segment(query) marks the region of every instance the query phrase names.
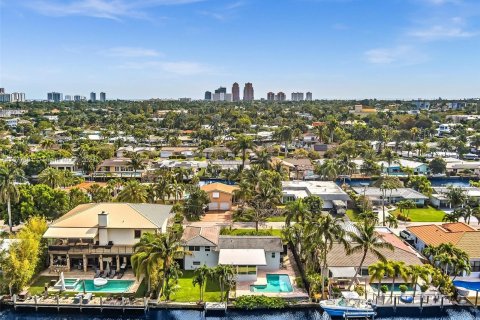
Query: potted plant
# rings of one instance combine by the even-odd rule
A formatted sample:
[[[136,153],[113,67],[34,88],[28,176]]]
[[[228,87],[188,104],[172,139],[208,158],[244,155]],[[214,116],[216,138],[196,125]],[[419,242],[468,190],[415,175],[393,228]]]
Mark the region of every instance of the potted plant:
[[[385,295],[385,294],[388,290],[388,286],[386,285],[382,285],[380,288],[381,292]]]
[[[420,289],[422,293],[424,293],[428,290],[429,286],[430,285],[424,284],[420,286]]]
[[[404,294],[408,289],[409,288],[405,285],[403,284],[399,286],[399,288],[402,294]]]

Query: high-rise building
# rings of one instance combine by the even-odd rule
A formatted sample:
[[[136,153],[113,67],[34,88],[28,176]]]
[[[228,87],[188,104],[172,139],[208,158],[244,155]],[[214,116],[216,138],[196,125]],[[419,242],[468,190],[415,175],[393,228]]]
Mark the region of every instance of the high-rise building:
[[[304,100],[308,101],[312,101],[313,99],[313,97],[312,92],[307,92],[306,95],[306,99]]]
[[[92,102],[96,102],[96,94],[95,92],[91,92],[90,95],[90,101]]]
[[[235,103],[235,101],[240,101],[240,91],[239,84],[236,82],[235,82],[232,87],[232,99]]]
[[[12,93],[10,98],[11,102],[24,102],[25,100],[25,93],[17,92],[13,92],[15,93]]]
[[[63,94],[58,92],[49,92],[47,95],[47,100],[50,102],[59,102],[63,100]]]
[[[226,94],[227,90],[226,87],[220,87],[214,91],[216,92],[214,93],[222,93]]]
[[[254,91],[252,83],[245,83],[244,89],[243,100],[246,101],[253,101],[254,99]]]
[[[303,101],[304,99],[304,93],[302,92],[292,92],[291,96],[291,100],[294,101]]]
[[[64,98],[65,101],[72,101],[72,96],[70,95],[65,95]]]
[[[215,101],[222,101],[231,102],[232,100],[232,94],[228,93],[225,93],[221,92],[219,93],[214,93],[212,97],[212,100]]]
[[[0,93],[0,102],[3,103],[10,102],[11,96],[10,94],[6,93]]]
[[[81,96],[79,95],[74,95],[74,101],[81,101]]]
[[[210,91],[206,91],[204,97],[204,99],[208,101],[212,100],[212,92]]]
[[[286,99],[286,94],[283,92],[278,92],[275,97],[275,100],[278,101],[285,101]]]
[[[5,93],[5,89],[4,88],[0,88],[0,94],[4,94]]]
[[[106,102],[106,93],[104,92],[100,92],[100,97],[99,95],[100,102]]]
[[[267,101],[274,101],[275,99],[275,94],[272,92],[268,92],[267,95]]]

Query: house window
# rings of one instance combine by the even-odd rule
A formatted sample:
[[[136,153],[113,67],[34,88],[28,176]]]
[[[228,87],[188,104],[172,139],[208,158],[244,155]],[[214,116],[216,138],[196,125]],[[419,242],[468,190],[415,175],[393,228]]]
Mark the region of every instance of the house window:
[[[276,253],[274,252],[271,253],[271,258],[275,258],[276,257]]]
[[[471,264],[471,271],[474,272],[480,272],[480,261],[472,261]]]
[[[200,261],[193,261],[193,265],[195,266],[199,266],[200,265]]]
[[[212,198],[217,199],[220,197],[220,193],[218,192],[213,192],[212,197]]]
[[[137,239],[141,238],[141,230],[134,230],[134,238]]]
[[[198,246],[189,246],[189,251],[200,251],[200,247]]]
[[[255,266],[238,266],[237,273],[241,275],[255,275],[257,272],[257,267]]]
[[[205,247],[205,251],[208,252],[210,251],[210,247],[206,246],[208,247]]]

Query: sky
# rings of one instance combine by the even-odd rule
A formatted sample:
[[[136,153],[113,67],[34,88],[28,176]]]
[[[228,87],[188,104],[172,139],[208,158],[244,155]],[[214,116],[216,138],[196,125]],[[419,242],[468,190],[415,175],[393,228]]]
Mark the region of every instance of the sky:
[[[107,98],[133,99],[190,97],[196,99],[203,98],[205,92],[225,85],[230,92],[233,82],[238,82],[242,89],[245,82],[253,82],[256,99],[266,98],[267,92],[284,91],[289,98],[292,91],[312,92],[314,99],[358,99],[369,98],[392,99],[480,97],[480,0],[0,0],[0,87],[5,87],[6,92],[25,92],[27,99],[45,99],[49,91],[88,96],[91,91],[107,93]]]

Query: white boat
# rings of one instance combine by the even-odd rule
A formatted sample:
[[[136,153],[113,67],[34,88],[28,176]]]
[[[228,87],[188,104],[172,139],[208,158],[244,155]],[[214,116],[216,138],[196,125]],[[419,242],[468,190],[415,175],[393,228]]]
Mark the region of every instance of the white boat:
[[[344,317],[346,313],[348,316],[354,315],[360,317],[367,317],[376,315],[373,305],[367,301],[363,299],[350,299],[342,297],[337,299],[332,299],[320,301],[320,305],[324,311],[332,317]]]

